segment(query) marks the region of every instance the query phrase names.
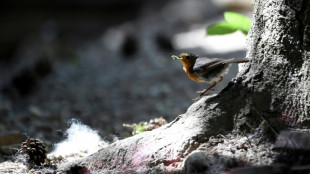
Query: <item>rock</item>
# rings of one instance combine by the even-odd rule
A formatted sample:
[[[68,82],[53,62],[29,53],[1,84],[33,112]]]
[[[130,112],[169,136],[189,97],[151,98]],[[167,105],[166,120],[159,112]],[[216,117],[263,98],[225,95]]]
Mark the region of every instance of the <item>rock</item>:
[[[210,159],[209,161],[207,157],[203,152],[195,152],[188,157],[185,162],[185,173],[187,174],[200,173],[204,173],[208,171],[210,163]]]
[[[276,148],[280,148],[281,149],[285,148],[299,150],[305,150],[310,151],[310,133],[302,132],[296,132],[286,131],[282,131],[278,137],[277,138],[275,145]]]
[[[235,170],[230,173],[233,174],[277,174],[281,173],[282,174],[286,173],[285,171],[285,167],[281,165],[273,165],[271,166],[252,166],[240,168]]]
[[[295,167],[297,171],[303,170],[307,173],[309,173],[310,169],[306,167],[302,167],[302,169],[300,169],[301,166],[306,165],[306,166],[310,164],[310,133],[306,132],[305,132],[304,132],[282,131],[278,137],[277,138],[275,145],[275,149],[279,151],[279,155],[275,158],[274,162],[277,163],[286,164],[286,166],[291,167],[293,171]]]

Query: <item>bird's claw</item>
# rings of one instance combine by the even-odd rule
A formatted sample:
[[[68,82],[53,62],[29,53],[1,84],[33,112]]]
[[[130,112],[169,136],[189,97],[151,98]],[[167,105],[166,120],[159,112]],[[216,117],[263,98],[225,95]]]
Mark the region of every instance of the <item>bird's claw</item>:
[[[194,99],[193,100],[193,101],[197,101],[200,100],[203,96],[210,95],[206,93],[208,91],[200,93],[200,95]],[[199,92],[198,90],[197,92]]]
[[[201,96],[199,96],[194,99],[191,100],[196,101],[197,101],[201,99]]]

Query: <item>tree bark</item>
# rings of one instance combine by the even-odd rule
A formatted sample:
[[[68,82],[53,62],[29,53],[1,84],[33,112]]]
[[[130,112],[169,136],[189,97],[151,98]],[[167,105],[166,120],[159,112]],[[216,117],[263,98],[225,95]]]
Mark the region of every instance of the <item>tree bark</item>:
[[[76,165],[83,166],[95,173],[152,173],[174,172],[183,170],[183,160],[202,143],[208,141],[209,137],[218,134],[221,130],[230,131],[234,130],[245,131],[249,128],[255,128],[263,121],[268,122],[275,132],[289,127],[294,128],[310,128],[310,90],[310,62],[309,58],[310,54],[310,3],[306,0],[255,0],[252,27],[248,37],[248,55],[251,59],[244,70],[217,95],[209,96],[203,98],[189,107],[186,113],[177,117],[174,121],[153,131],[143,133],[114,143],[81,161],[73,163]],[[65,170],[68,166],[61,169]]]
[[[246,73],[247,78],[244,82],[251,91],[251,100],[252,108],[257,111],[255,113],[263,116],[271,121],[280,119],[289,126],[298,127],[304,127],[309,128],[310,105],[309,100],[310,75],[309,62],[309,53],[310,15],[309,2],[306,0],[275,0],[271,1],[257,1],[255,5],[254,17],[253,25],[248,40],[248,56],[253,57],[248,73]]]

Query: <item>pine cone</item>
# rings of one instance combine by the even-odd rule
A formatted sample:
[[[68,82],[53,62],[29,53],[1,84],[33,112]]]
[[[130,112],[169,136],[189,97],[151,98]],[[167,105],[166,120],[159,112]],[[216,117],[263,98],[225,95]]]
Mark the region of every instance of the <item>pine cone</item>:
[[[39,165],[43,164],[47,156],[46,146],[44,145],[45,144],[38,139],[36,139],[29,138],[24,142],[22,143],[21,148],[19,151],[19,153],[28,155],[27,156],[27,158],[26,165],[30,168],[32,168],[33,165]]]

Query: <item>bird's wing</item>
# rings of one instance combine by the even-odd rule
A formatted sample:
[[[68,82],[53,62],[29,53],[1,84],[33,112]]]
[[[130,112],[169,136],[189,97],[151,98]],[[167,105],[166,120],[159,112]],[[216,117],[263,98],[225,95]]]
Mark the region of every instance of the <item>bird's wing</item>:
[[[223,59],[215,58],[197,58],[195,64],[193,68],[193,72],[198,74],[201,73],[206,73],[218,68],[225,68],[223,67],[227,66],[227,60]]]

